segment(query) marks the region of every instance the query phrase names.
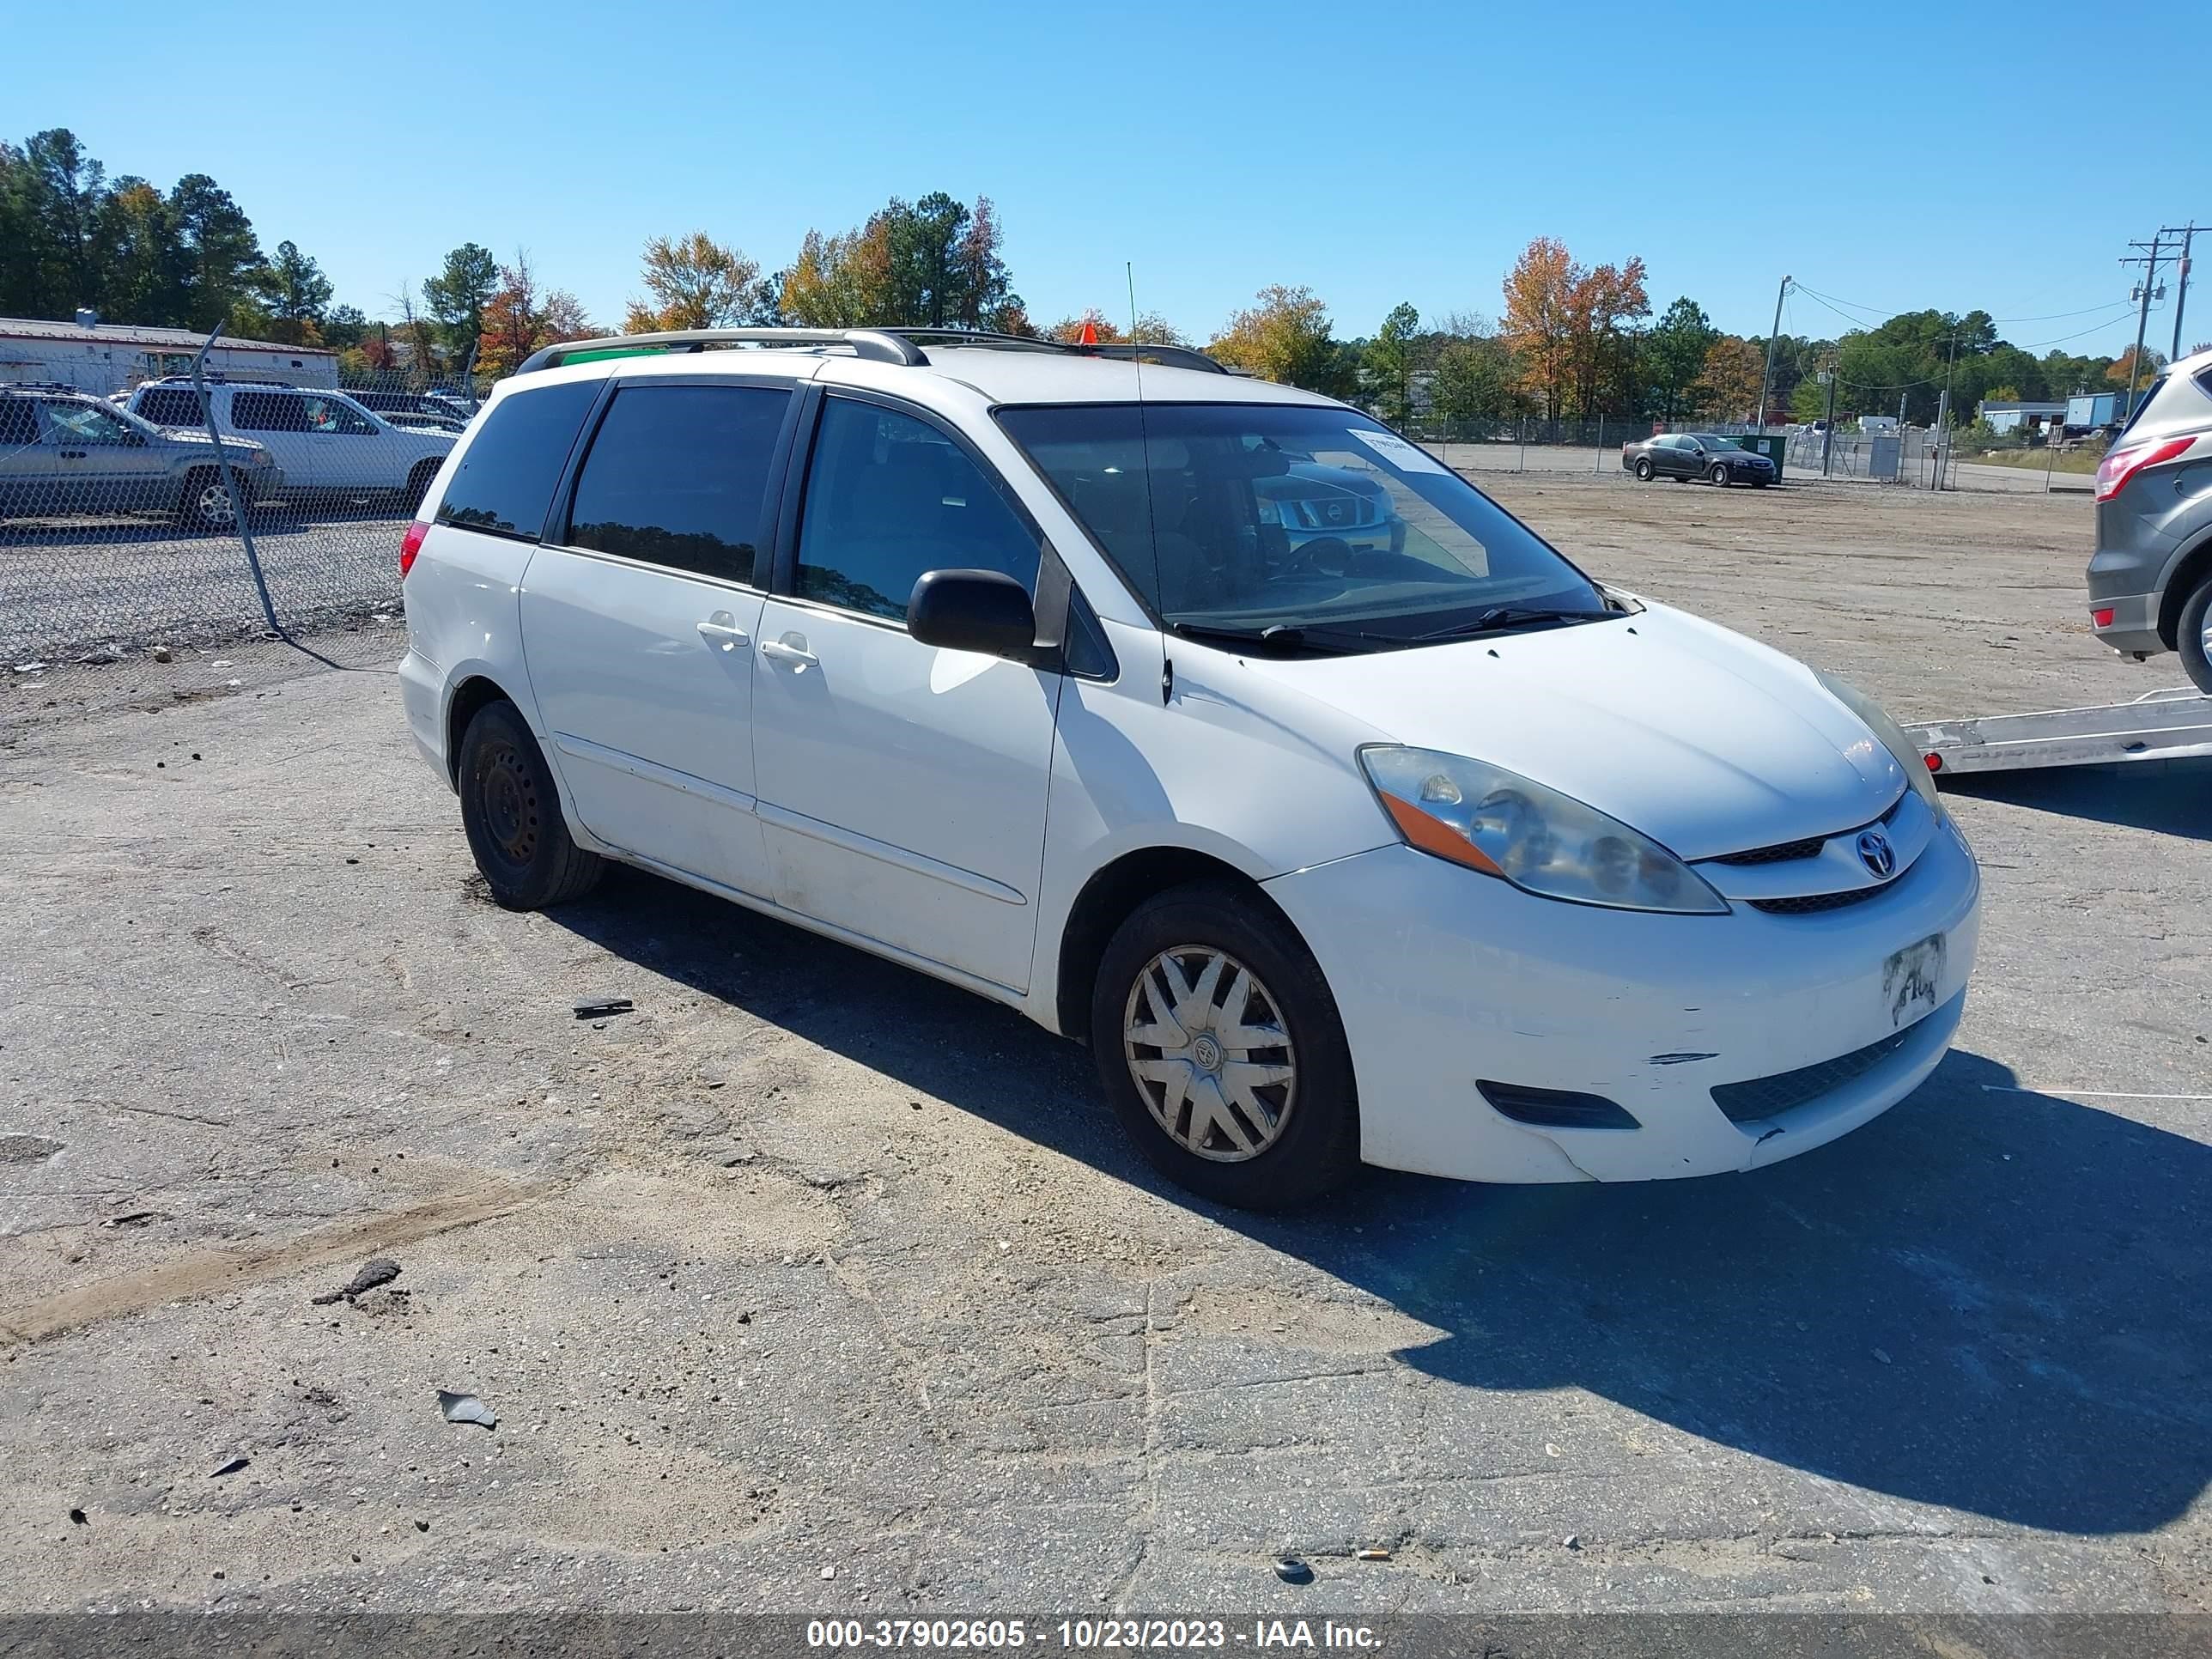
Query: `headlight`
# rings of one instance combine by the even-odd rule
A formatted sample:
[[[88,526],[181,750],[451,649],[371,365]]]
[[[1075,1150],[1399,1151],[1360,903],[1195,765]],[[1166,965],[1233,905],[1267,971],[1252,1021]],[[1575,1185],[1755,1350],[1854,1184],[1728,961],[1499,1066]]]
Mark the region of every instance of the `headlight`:
[[[1503,769],[1447,753],[1391,745],[1370,745],[1359,750],[1361,763],[1385,811],[1409,846],[1504,880],[1530,893],[1580,903],[1674,914],[1726,914],[1729,906],[1680,860],[1645,836],[1583,803]]]
[[[1943,818],[1946,811],[1922,751],[1875,700],[1843,679],[1815,670],[1814,674],[1824,688],[1856,714],[1904,769],[1911,785],[1939,820]]]

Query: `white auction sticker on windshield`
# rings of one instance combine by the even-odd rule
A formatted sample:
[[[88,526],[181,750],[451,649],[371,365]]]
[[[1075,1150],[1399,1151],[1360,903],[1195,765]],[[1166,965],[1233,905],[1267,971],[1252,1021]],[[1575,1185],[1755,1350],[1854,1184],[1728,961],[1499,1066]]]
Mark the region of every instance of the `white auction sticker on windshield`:
[[[1401,471],[1449,475],[1449,470],[1419,447],[1390,433],[1364,428],[1347,428],[1349,434]]]

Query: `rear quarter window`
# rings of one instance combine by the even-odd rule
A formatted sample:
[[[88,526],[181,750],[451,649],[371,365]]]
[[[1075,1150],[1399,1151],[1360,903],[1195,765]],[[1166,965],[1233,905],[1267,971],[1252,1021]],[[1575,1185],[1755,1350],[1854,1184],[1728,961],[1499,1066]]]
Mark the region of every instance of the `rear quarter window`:
[[[133,410],[143,418],[161,427],[197,427],[204,423],[197,391],[186,388],[161,388],[145,390],[139,394]]]
[[[437,510],[437,521],[449,526],[533,540],[540,536],[559,479],[581,425],[600,390],[600,380],[572,381],[512,393],[491,408],[466,444]]]

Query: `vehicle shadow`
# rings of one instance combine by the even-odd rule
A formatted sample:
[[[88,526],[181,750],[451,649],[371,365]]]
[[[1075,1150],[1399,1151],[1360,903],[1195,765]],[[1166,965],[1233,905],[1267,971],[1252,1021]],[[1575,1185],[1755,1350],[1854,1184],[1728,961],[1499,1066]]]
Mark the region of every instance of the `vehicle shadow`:
[[[903,969],[633,871],[619,870],[593,897],[550,914],[582,938],[1164,1200],[1178,1204],[1376,1297],[1443,1335],[1397,1355],[1405,1364],[1463,1390],[1523,1390],[1577,1386],[1712,1442],[1883,1494],[2038,1528],[2094,1534],[2149,1530],[2184,1515],[2212,1477],[2212,1149],[2194,1139],[2026,1088],[2001,1064],[1955,1050],[1913,1098],[1842,1142],[1752,1176],[1628,1186],[1486,1187],[1375,1171],[1318,1210],[1268,1218],[1218,1209],[1160,1182],[1130,1149],[1100,1100],[1088,1054],[1004,1010]]]
[[[2203,841],[2212,838],[2212,757],[1956,775],[1943,781],[1944,793],[2003,802],[2031,810]]]

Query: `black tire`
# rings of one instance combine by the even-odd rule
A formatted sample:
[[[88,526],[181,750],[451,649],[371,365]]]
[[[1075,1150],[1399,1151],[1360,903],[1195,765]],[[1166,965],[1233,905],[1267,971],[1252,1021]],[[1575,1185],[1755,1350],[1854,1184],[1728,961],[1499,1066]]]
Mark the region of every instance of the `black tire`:
[[[2185,672],[2200,691],[2212,696],[2212,641],[2208,641],[2207,630],[2212,629],[2212,577],[2207,577],[2185,601],[2177,621],[2176,647]]]
[[[1642,457],[1635,462],[1633,471],[1638,482],[1648,483],[1652,481],[1655,471],[1654,465],[1648,457]]]
[[[434,459],[417,463],[410,471],[402,495],[405,505],[410,512],[420,507],[441,464]]]
[[[210,533],[228,533],[235,531],[237,518],[219,468],[195,468],[187,473],[179,496],[174,515],[179,526]]]
[[[474,859],[496,902],[510,909],[532,910],[579,898],[598,883],[605,869],[601,858],[576,846],[566,828],[554,779],[519,709],[504,699],[487,704],[474,714],[462,740],[458,775],[464,824]]]
[[[1729,471],[1726,463],[1716,463],[1710,470],[1707,475],[1709,482],[1717,487],[1726,488],[1729,482]]]
[[[1358,1167],[1358,1118],[1354,1074],[1339,1013],[1324,976],[1295,929],[1260,895],[1225,882],[1197,882],[1157,895],[1139,906],[1118,928],[1102,956],[1091,1010],[1091,1042],[1105,1092],[1125,1130],[1150,1164],[1167,1178],[1208,1200],[1248,1210],[1285,1210],[1309,1204],[1349,1177]],[[1292,1063],[1295,1080],[1281,1097],[1280,1130],[1258,1151],[1232,1162],[1226,1146],[1210,1157],[1185,1146],[1164,1127],[1133,1070],[1132,1049],[1124,1046],[1129,1008],[1162,957],[1186,950],[1219,952],[1249,970],[1257,983],[1255,1001],[1233,1014],[1224,1004],[1234,985],[1217,985],[1212,1013],[1238,1020],[1271,1005],[1287,1042],[1249,1048]],[[1135,1048],[1156,1063],[1160,1054],[1138,1044]],[[1222,1071],[1237,1062],[1215,1060]]]

